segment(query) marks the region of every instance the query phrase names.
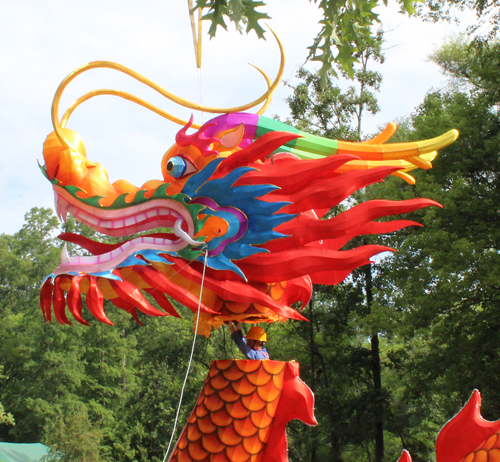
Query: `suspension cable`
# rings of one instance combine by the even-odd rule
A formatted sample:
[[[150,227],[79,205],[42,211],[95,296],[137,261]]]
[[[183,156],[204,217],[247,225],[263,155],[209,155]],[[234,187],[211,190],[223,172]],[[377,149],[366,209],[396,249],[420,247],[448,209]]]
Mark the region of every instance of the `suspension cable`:
[[[175,435],[182,402],[184,392],[191,366],[196,342],[197,335],[200,316],[201,304],[205,276],[205,272],[207,264],[208,252],[208,246],[205,245],[205,256],[204,261],[203,274],[201,284],[199,300],[196,318],[194,337],[189,361],[181,392],[178,406],[174,423],[174,427],[171,436],[166,452],[163,462],[165,462],[170,451],[171,446]]]

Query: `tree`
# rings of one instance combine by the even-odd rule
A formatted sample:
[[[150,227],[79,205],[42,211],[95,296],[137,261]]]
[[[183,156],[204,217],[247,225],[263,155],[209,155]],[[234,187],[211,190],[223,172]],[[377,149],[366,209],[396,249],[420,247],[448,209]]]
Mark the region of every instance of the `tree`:
[[[313,432],[313,444],[301,443],[308,450],[303,453],[311,456],[311,460],[358,460],[364,458],[381,462],[384,458],[384,432],[388,396],[382,385],[382,358],[379,336],[384,327],[372,308],[374,276],[371,266],[367,266],[355,272],[343,283],[333,288],[321,287],[315,289],[314,308],[307,311],[311,320],[310,329],[298,329],[301,338],[300,343],[309,355],[303,355],[302,364],[308,364],[305,375],[315,390],[318,404],[316,408],[321,428]],[[357,141],[363,139],[362,124],[364,115],[379,111],[375,93],[379,88],[382,78],[381,74],[369,69],[372,62],[383,62],[382,45],[382,33],[378,32],[374,45],[359,52],[356,57],[359,61],[347,91],[334,84],[331,77],[322,85],[320,77],[302,68],[298,74],[300,83],[293,88],[293,95],[287,100],[291,110],[290,123],[302,130],[330,138]],[[338,207],[351,206],[358,201],[364,201],[364,192]],[[398,447],[390,456],[396,457],[402,448]],[[357,241],[351,244],[356,246],[367,242]],[[329,216],[338,213],[336,209],[329,212]],[[350,77],[344,72],[345,79]]]
[[[11,413],[6,413],[4,408],[2,404],[0,402],[0,425],[11,425],[9,426],[15,425],[15,421]],[[4,379],[8,378],[4,376],[1,373],[4,367],[0,366],[0,379]]]
[[[496,66],[499,48],[497,43],[468,42],[460,40],[448,43],[434,53],[433,58],[453,80],[448,88],[430,91],[411,118],[413,139],[431,138],[451,128],[459,128],[461,138],[441,152],[430,172],[417,172],[417,185],[411,188],[391,178],[376,193],[396,198],[429,197],[441,203],[444,209],[426,209],[415,214],[426,227],[420,232],[400,232],[385,239],[386,244],[401,249],[381,263],[382,276],[374,303],[381,310],[388,306],[393,312],[393,344],[389,353],[392,380],[406,380],[408,385],[395,391],[398,398],[391,404],[391,410],[399,424],[399,430],[415,460],[428,460],[434,446],[427,440],[430,431],[436,432],[445,418],[453,415],[465,402],[474,388],[481,390],[484,396],[483,412],[487,419],[496,420],[500,414],[498,389],[495,384],[500,370],[496,337],[500,324],[500,290],[498,208],[500,197],[500,163],[498,153],[500,130]]]
[[[50,448],[49,453],[40,460],[43,462],[103,462],[111,459],[102,455],[103,449],[100,444],[103,438],[102,431],[99,427],[89,421],[89,417],[86,411],[83,409],[65,418],[61,416],[47,424],[45,432],[49,437],[44,441]]]
[[[320,77],[304,68],[300,68],[297,73],[299,84],[292,86],[286,83],[293,90],[293,94],[286,99],[291,111],[291,117],[288,122],[301,130],[332,139],[359,141],[362,136],[362,122],[367,112],[375,115],[379,110],[378,102],[375,93],[379,91],[382,78],[381,74],[369,68],[373,62],[384,63],[384,56],[382,52],[383,38],[382,32],[379,30],[373,45],[354,54],[359,63],[354,69],[354,75],[351,79],[346,73],[338,69],[349,84],[348,88],[344,90],[338,85],[333,84],[333,74],[322,84]]]
[[[186,318],[153,318],[140,314],[143,326],[139,326],[128,314],[112,306],[105,307],[114,326],[98,323],[85,309],[82,314],[90,326],[52,324],[44,321],[38,301],[41,282],[57,263],[62,243],[54,237],[59,233],[58,223],[51,210],[34,208],[26,216],[26,221],[21,230],[13,235],[0,235],[0,337],[0,368],[5,374],[0,377],[0,401],[5,407],[5,412],[0,414],[0,440],[16,442],[43,442],[52,449],[46,460],[97,461],[111,460],[132,461],[162,461],[170,437],[193,339],[191,312],[183,307],[176,307]],[[182,429],[197,398],[212,358],[225,358],[229,356],[222,331],[208,339],[197,340],[193,363],[184,395],[177,432]],[[62,227],[66,233],[77,231],[91,238],[95,232],[70,220]],[[15,418],[16,426],[9,425]]]
[[[322,12],[321,29],[309,49],[308,60],[321,62],[320,74],[322,83],[326,83],[328,72],[332,72],[336,78],[337,74],[332,65],[337,65],[352,78],[355,72],[354,65],[360,61],[356,54],[375,45],[377,36],[373,29],[373,25],[380,22],[375,8],[388,5],[387,0],[356,1],[338,0],[313,0]],[[255,0],[197,0],[195,7],[209,10],[202,18],[210,22],[209,36],[215,36],[218,26],[226,29],[226,19],[234,23],[240,32],[245,28],[247,33],[253,30],[260,38],[264,38],[264,31],[259,21],[270,18],[266,13],[257,9],[265,7],[265,2]],[[428,20],[450,20],[454,18],[453,8],[475,10],[477,15],[490,24],[490,36],[496,32],[500,23],[500,2],[496,0],[488,2],[481,0],[398,0],[400,12],[411,16],[416,15]],[[477,32],[476,27],[470,32]]]

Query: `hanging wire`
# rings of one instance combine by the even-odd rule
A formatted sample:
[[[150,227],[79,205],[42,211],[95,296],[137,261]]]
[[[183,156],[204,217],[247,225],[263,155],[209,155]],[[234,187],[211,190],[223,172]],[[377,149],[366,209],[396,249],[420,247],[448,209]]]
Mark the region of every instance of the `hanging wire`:
[[[205,276],[205,272],[207,264],[208,248],[205,244],[205,254],[203,272],[201,284],[199,300],[196,318],[194,337],[189,361],[181,392],[178,406],[174,423],[174,427],[171,436],[166,452],[163,462],[165,462],[170,451],[171,446],[175,435],[183,397],[184,392],[191,366],[195,347],[198,329],[200,315],[202,294],[203,294],[203,289]]]
[[[199,70],[201,67],[201,48],[202,16],[202,12],[201,8],[194,8],[193,0],[188,0],[189,13],[192,31],[194,49],[195,53],[196,65]],[[198,26],[195,22],[194,12],[198,9]]]
[[[201,59],[202,55],[202,8],[194,8],[193,0],[188,0],[188,4],[192,33],[196,64],[197,68],[200,105],[203,106],[202,87]],[[194,13],[195,13],[196,9],[198,10],[198,20],[196,25]],[[202,126],[204,122],[204,112],[201,110]]]
[[[165,462],[170,452],[170,449],[175,436],[184,393],[192,362],[197,335],[199,323],[201,307],[201,302],[203,291],[208,254],[208,247],[205,242],[205,254],[203,272],[196,318],[195,328],[193,342],[189,361],[181,392],[173,429],[170,439],[163,461]],[[189,12],[191,23],[197,70],[200,100],[200,104],[203,105],[202,90],[201,59],[201,44],[202,22],[202,12],[200,7],[198,10],[198,31],[196,28],[194,15],[193,0],[188,0]],[[202,125],[203,123],[203,111],[202,113]]]
[[[196,58],[198,70],[198,81],[200,97],[200,105],[203,106],[203,86],[201,64],[202,42],[202,8],[198,8],[198,38],[196,51],[197,55]],[[202,126],[204,123],[204,113],[205,112],[201,111],[201,119]]]
[[[202,78],[202,73],[201,69],[202,68],[198,69],[198,83],[199,89],[200,105],[203,106],[203,97]],[[205,124],[204,123],[204,111],[200,111],[201,113],[201,125]]]

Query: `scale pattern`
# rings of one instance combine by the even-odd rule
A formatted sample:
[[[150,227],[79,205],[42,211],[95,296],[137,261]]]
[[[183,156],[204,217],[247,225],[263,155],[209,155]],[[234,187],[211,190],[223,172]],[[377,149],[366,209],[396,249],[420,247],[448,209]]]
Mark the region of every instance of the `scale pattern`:
[[[202,391],[174,451],[170,461],[175,462],[200,461],[205,462],[261,462],[265,461],[266,446],[272,433],[284,387],[291,383],[287,378],[290,370],[289,363],[274,361],[233,360],[213,361]],[[294,367],[297,374],[293,379],[298,380],[298,365]],[[279,409],[280,417],[283,410]]]
[[[481,401],[480,393],[476,390],[474,390],[469,400],[456,416],[453,417],[441,430],[437,438],[436,445],[436,456],[437,462],[500,462],[500,419],[494,422],[485,420],[481,415],[480,411]]]
[[[491,436],[474,451],[466,456],[463,460],[463,462],[500,462],[500,435],[497,433]]]

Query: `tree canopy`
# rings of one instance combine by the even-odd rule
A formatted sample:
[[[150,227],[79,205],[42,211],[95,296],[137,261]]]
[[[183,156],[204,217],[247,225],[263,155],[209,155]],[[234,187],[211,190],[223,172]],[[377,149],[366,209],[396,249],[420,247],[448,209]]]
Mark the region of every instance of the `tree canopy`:
[[[376,25],[381,24],[377,7],[388,7],[388,0],[313,0],[322,14],[319,26],[320,30],[309,48],[308,60],[321,63],[319,72],[322,82],[326,81],[328,71],[337,74],[332,64],[336,64],[352,78],[355,71],[353,65],[359,61],[359,53],[375,45],[377,38]],[[479,0],[397,0],[400,12],[412,16],[418,16],[425,20],[451,20],[455,18],[454,10],[468,9],[475,11],[479,19],[478,25],[471,29],[471,33],[479,32],[479,25],[488,26],[486,35],[491,38],[497,32],[500,21],[500,2],[496,0],[489,1]],[[209,36],[214,37],[219,26],[227,30],[226,21],[234,23],[238,31],[255,32],[259,38],[264,38],[264,30],[260,21],[271,18],[265,11],[266,4],[259,0],[197,0],[195,8],[207,10],[202,19],[210,21]],[[300,25],[300,17],[296,20]]]
[[[382,460],[376,441],[383,423],[383,460],[396,460],[405,447],[416,461],[433,460],[434,442],[440,427],[458,411],[475,387],[483,393],[483,416],[494,421],[500,417],[500,395],[496,385],[500,374],[500,347],[497,340],[500,323],[500,235],[498,209],[500,201],[500,98],[497,87],[499,43],[458,40],[445,44],[431,56],[451,78],[448,87],[432,90],[402,127],[405,140],[430,138],[455,127],[461,131],[459,140],[441,152],[432,170],[416,172],[417,184],[411,187],[396,177],[366,189],[357,200],[429,197],[443,204],[444,209],[426,208],[409,217],[426,225],[379,237],[379,243],[396,248],[398,252],[380,261],[369,272],[362,268],[337,287],[317,287],[311,305],[304,310],[311,323],[294,321],[267,327],[271,359],[300,361],[302,378],[315,392],[318,427],[308,428],[294,421],[289,428],[289,457],[292,462],[329,460],[351,462]],[[46,460],[94,461],[162,461],[170,437],[193,336],[189,310],[176,306],[185,319],[141,317],[141,327],[119,310],[108,309],[115,326],[99,324],[85,313],[90,326],[49,324],[41,316],[38,299],[41,281],[59,259],[61,243],[55,238],[60,228],[52,210],[34,208],[26,215],[23,227],[16,234],[0,236],[0,441],[46,443],[52,448]],[[346,134],[341,127],[350,121],[349,134],[359,140],[357,113],[374,102],[377,79],[372,79],[370,99],[359,98],[363,80],[353,83],[352,97],[344,99],[347,118],[322,125],[319,120],[332,110],[332,102],[345,92],[336,92],[334,83],[321,88],[317,77],[304,71],[291,99],[291,121],[310,131]],[[209,338],[198,339],[179,422],[182,428],[196,400],[212,359],[240,357],[226,330],[220,329]],[[79,226],[71,218],[64,230]],[[358,67],[361,79],[370,70]]]

